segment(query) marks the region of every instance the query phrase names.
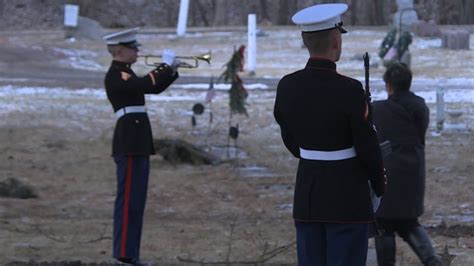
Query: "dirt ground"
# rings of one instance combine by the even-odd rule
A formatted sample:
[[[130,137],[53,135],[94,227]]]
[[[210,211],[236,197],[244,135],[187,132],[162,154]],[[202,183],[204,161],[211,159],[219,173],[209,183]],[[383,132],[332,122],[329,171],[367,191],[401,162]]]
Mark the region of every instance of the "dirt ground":
[[[0,264],[33,260],[39,262],[68,261],[80,260],[84,263],[111,262],[111,245],[112,215],[115,192],[114,164],[110,156],[112,131],[115,119],[101,87],[102,80],[93,80],[102,75],[108,63],[102,43],[95,41],[57,42],[61,33],[0,32],[0,180],[15,178],[33,186],[39,195],[36,199],[22,199],[0,198]],[[294,227],[291,216],[294,175],[297,161],[291,157],[282,144],[277,126],[272,115],[275,88],[264,90],[251,90],[248,100],[249,117],[233,117],[233,124],[238,123],[241,130],[237,145],[241,148],[238,159],[231,159],[217,165],[172,164],[157,156],[153,156],[142,241],[142,258],[156,264],[242,263],[296,264]],[[429,231],[436,249],[441,254],[447,246],[453,265],[474,265],[474,181],[473,132],[447,131],[435,135],[435,106],[430,102],[431,118],[426,147],[427,169],[426,212],[420,219]],[[208,117],[211,106],[207,105],[205,114],[197,119],[197,126],[193,128],[190,122],[192,104],[204,99],[205,91],[196,89],[171,89],[158,98],[149,98],[147,102],[155,138],[180,138],[204,148],[227,146],[228,114],[227,91],[219,91],[212,105],[214,121],[209,125]],[[95,72],[73,69],[64,62],[71,57],[57,49],[65,47],[87,50],[99,67]],[[212,46],[218,67],[203,68],[206,75],[219,73],[231,50],[223,37]],[[194,50],[201,52],[207,48],[201,39],[166,40],[160,45],[174,44],[178,52]],[[463,123],[472,128],[474,118],[471,98],[447,104],[448,108],[466,110],[460,119]],[[399,240],[398,265],[421,265],[407,245]],[[277,76],[282,74],[281,63],[274,65],[268,63],[259,75]],[[419,70],[424,75],[452,77],[457,71],[451,69],[446,72]],[[373,243],[371,239],[368,265],[375,265]],[[458,71],[462,77],[469,77],[471,69]],[[42,89],[21,92],[23,88],[36,86]],[[383,29],[374,29],[374,35],[383,37]],[[280,43],[274,43],[273,50],[283,49]],[[150,37],[142,42],[160,42]],[[236,37],[231,44],[243,41]],[[55,79],[40,79],[49,75]],[[362,47],[357,41],[353,47]],[[356,72],[346,68],[348,74]],[[374,75],[381,74],[379,68]]]

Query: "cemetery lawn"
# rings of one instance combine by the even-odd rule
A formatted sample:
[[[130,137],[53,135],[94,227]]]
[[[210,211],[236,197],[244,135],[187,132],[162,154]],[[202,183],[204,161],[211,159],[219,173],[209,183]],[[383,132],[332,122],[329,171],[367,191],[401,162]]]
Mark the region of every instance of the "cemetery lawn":
[[[0,180],[15,178],[34,187],[38,195],[35,199],[0,198],[0,265],[15,261],[68,261],[79,260],[85,263],[111,262],[112,215],[116,188],[114,163],[110,155],[111,141],[115,119],[102,87],[102,76],[110,63],[101,41],[83,40],[68,43],[61,39],[61,32],[0,32]],[[211,107],[208,103],[204,114],[197,117],[197,126],[191,126],[191,110],[194,103],[204,101],[206,89],[172,87],[158,97],[147,97],[147,106],[155,138],[180,138],[205,149],[223,149],[222,163],[214,165],[171,164],[158,155],[152,157],[150,178],[141,249],[142,258],[157,264],[183,264],[187,261],[204,262],[265,262],[269,264],[296,264],[295,232],[291,214],[295,174],[297,162],[284,147],[272,114],[275,94],[275,87],[249,90],[248,107],[249,116],[233,116],[232,125],[239,124],[240,133],[237,142],[229,141],[240,148],[237,154],[232,150],[228,159],[225,147],[229,142],[227,137],[229,122],[227,90],[218,90]],[[438,135],[435,131],[436,110],[434,100],[426,100],[432,113],[426,144],[426,186],[425,213],[420,220],[429,232],[436,250],[441,254],[447,246],[450,254],[455,256],[451,265],[474,265],[474,147],[472,131],[447,130]],[[437,40],[414,39],[413,52],[418,51],[419,57],[412,56],[415,76],[436,84],[447,79],[450,90],[469,96],[473,68],[472,51],[444,51],[437,47]],[[202,70],[182,71],[183,77],[191,75],[219,76],[234,47],[246,42],[242,31],[194,34],[188,38],[176,40],[164,33],[157,35],[143,35],[144,53],[159,53],[162,48],[170,45],[180,54],[199,54],[212,48],[215,59],[211,66],[203,66]],[[262,67],[257,73],[258,77],[278,78],[303,66],[307,56],[291,28],[268,29],[269,35],[258,40]],[[363,77],[362,62],[350,59],[368,49],[375,61],[378,45],[388,28],[356,28],[357,34],[347,36],[346,51],[340,64],[340,72],[357,77]],[[456,122],[472,129],[474,119],[473,98],[461,97],[446,99],[446,109],[464,111],[458,120],[447,117],[447,129]],[[420,265],[410,248],[398,238],[398,261],[407,265]],[[374,94],[384,98],[382,79],[383,67],[373,68]],[[413,90],[432,97],[437,86],[428,86],[421,82]],[[373,243],[370,239],[368,265],[375,265]],[[146,73],[147,69],[137,64],[137,72]],[[440,62],[448,62],[451,67],[439,68]],[[460,79],[462,84],[449,83],[452,79]],[[213,123],[208,122],[212,107]],[[463,57],[467,60],[462,63],[455,60]]]

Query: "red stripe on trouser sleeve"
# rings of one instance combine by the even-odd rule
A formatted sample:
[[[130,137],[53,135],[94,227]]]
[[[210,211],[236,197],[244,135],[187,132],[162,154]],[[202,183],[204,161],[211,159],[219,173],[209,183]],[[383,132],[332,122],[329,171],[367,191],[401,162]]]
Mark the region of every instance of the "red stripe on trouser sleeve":
[[[128,160],[127,164],[124,196],[123,218],[122,225],[122,234],[121,238],[120,255],[122,258],[126,258],[126,252],[125,254],[127,238],[128,221],[129,215],[128,215],[130,200],[131,189],[132,171],[132,164],[133,160],[132,156],[128,156]]]

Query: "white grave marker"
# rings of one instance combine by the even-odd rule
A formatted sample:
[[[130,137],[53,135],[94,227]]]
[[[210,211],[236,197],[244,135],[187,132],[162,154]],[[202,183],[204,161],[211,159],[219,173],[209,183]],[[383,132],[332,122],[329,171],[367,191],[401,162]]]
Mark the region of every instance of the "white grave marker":
[[[79,7],[78,5],[74,5],[66,4],[65,6],[64,25],[64,26],[69,27],[77,27],[78,25],[79,11]]]

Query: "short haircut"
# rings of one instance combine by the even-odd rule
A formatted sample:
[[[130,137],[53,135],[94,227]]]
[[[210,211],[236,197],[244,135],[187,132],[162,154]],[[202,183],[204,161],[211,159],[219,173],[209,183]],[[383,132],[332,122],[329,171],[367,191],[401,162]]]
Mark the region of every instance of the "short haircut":
[[[406,64],[396,62],[398,63],[393,63],[389,65],[383,76],[384,82],[392,86],[394,91],[409,91],[411,86],[412,78],[412,72]]]
[[[302,37],[304,45],[307,47],[310,53],[326,52],[330,49],[332,41],[333,35],[333,30],[322,30],[324,31],[308,32],[302,32]]]
[[[109,53],[113,56],[115,56],[119,53],[118,52],[120,49],[121,48],[120,45],[107,45],[107,49]]]

